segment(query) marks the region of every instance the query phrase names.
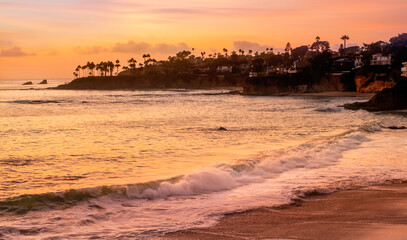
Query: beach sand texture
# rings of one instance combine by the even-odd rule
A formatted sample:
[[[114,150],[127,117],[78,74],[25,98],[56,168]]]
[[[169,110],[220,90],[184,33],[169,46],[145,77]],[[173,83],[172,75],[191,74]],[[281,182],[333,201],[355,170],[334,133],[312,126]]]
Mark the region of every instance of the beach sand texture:
[[[362,240],[407,239],[407,183],[371,187],[341,192],[325,195],[310,196],[300,203],[277,208],[263,208],[240,213],[230,214],[221,219],[219,223],[209,228],[194,229],[167,234],[163,239],[285,239],[357,239]]]

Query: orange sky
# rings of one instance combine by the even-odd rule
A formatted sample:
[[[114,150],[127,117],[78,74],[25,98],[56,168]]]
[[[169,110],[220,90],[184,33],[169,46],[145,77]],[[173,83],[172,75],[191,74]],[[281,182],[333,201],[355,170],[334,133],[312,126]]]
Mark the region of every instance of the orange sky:
[[[381,40],[388,41],[390,37],[407,31],[407,0],[389,0],[385,1],[371,0],[352,1],[348,0],[334,1],[310,0],[253,0],[249,1],[237,0],[225,0],[221,1],[209,0],[156,0],[152,2],[129,0],[0,0],[0,79],[72,78],[72,72],[77,65],[92,61],[96,62],[119,59],[123,63],[129,58],[134,57],[140,60],[143,53],[150,53],[154,59],[163,59],[181,50],[195,48],[197,56],[201,51],[211,52],[218,51],[224,47],[230,50],[242,48],[263,51],[267,47],[273,47],[277,53],[289,41],[293,47],[312,43],[316,35],[331,42],[331,48],[336,49],[341,42],[340,36],[346,34],[350,36],[349,44],[354,45]]]

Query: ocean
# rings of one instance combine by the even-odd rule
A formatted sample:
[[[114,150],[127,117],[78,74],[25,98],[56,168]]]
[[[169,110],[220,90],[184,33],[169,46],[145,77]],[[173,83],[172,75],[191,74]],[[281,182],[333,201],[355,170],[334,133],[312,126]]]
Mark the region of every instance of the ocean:
[[[34,85],[22,86],[23,80],[0,81],[0,239],[151,239],[169,232],[188,228],[210,226],[225,214],[261,207],[268,207],[288,204],[311,193],[326,193],[407,180],[407,129],[397,129],[407,125],[407,111],[371,113],[364,111],[347,111],[340,105],[369,99],[361,97],[288,96],[282,97],[232,95],[227,89],[207,90],[188,90],[184,89],[129,91],[74,91],[45,89],[68,81],[51,79],[48,85],[38,85],[39,80],[33,81]],[[228,130],[220,132],[220,126]]]

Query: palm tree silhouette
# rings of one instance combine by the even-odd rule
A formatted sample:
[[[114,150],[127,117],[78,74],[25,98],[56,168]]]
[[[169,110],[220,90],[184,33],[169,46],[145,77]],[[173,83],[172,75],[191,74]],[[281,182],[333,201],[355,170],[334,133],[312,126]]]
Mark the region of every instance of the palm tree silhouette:
[[[350,39],[348,35],[343,35],[341,38],[342,41],[343,39],[344,43],[344,49],[346,49],[346,41]]]
[[[81,68],[83,71],[83,77],[85,77],[85,70],[87,67],[87,65],[83,65]]]
[[[119,71],[119,69],[120,65],[121,67],[120,62],[121,61],[117,60],[116,61],[115,67],[117,68],[117,72],[116,75],[118,75]]]
[[[129,66],[132,70],[133,69],[136,67],[136,63],[137,61],[133,58],[132,58],[128,60]]]
[[[79,79],[80,77],[80,71],[81,67],[79,64],[75,70],[78,74]]]
[[[150,57],[150,54],[143,54],[142,58],[144,59],[144,65],[146,66],[148,64],[147,59],[151,58]]]
[[[315,38],[317,43],[318,42],[320,41],[320,37],[318,36]]]
[[[225,52],[226,59],[228,56],[228,50],[225,48],[223,48],[223,52]]]

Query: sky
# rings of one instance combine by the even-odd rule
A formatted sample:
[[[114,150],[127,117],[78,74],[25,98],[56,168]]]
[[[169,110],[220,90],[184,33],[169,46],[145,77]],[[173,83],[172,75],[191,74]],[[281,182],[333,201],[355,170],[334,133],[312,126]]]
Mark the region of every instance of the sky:
[[[152,1],[122,0],[0,0],[0,79],[30,79],[73,78],[72,74],[77,65],[84,65],[88,61],[96,62],[119,59],[123,65],[131,57],[140,61],[142,54],[148,53],[157,60],[164,59],[180,51],[195,49],[193,53],[198,56],[202,50],[207,53],[220,52],[224,47],[230,51],[239,49],[264,51],[268,47],[273,47],[275,53],[282,50],[289,41],[293,47],[312,44],[316,36],[331,43],[331,48],[336,49],[341,43],[340,37],[345,34],[350,36],[349,45],[360,45],[380,40],[387,41],[392,37],[407,31],[407,0],[401,0],[351,0],[332,1],[320,0],[159,0]]]

